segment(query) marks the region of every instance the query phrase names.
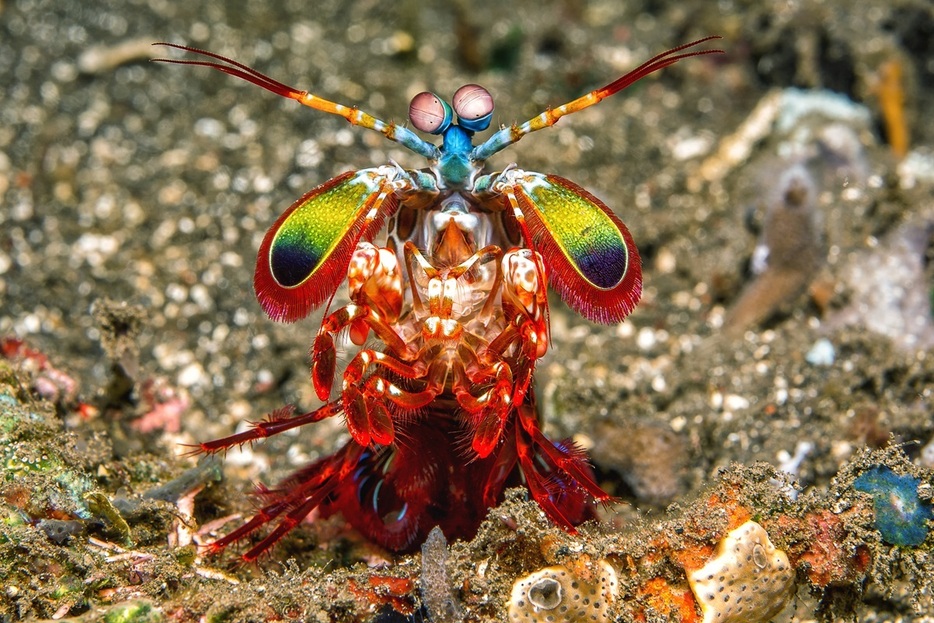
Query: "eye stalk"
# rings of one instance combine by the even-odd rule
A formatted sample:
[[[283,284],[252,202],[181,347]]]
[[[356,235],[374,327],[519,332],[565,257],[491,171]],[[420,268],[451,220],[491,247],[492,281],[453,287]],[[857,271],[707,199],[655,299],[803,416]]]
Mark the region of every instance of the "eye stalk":
[[[485,88],[475,84],[467,84],[457,90],[452,99],[453,106],[431,92],[421,92],[412,99],[409,109],[409,119],[414,127],[423,132],[440,135],[453,123],[455,114],[459,126],[470,133],[486,130],[490,124],[494,107],[492,96]]]
[[[422,92],[413,97],[409,109],[409,118],[414,127],[420,131],[432,134],[442,134],[451,124],[453,120],[453,111],[449,104],[436,95],[430,92]]]
[[[494,107],[492,96],[484,87],[474,84],[468,84],[459,88],[452,97],[453,108],[458,120],[458,125],[469,131],[474,132],[486,130],[490,124]]]

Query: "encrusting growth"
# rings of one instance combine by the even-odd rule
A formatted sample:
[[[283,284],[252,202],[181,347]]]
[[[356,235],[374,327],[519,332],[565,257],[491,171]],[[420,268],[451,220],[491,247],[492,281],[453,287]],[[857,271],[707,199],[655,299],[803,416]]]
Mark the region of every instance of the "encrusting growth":
[[[729,533],[720,543],[715,557],[701,568],[689,574],[688,578],[690,586],[703,612],[703,623],[755,623],[767,621],[782,610],[794,593],[795,576],[787,555],[774,547],[762,526],[753,521],[748,521]]]
[[[515,582],[509,602],[508,620],[513,623],[532,623],[536,622],[567,623],[582,621],[597,623],[610,621],[609,606],[616,598],[618,583],[616,571],[607,561],[599,561],[593,582],[577,576],[569,569],[562,565],[543,568]]]

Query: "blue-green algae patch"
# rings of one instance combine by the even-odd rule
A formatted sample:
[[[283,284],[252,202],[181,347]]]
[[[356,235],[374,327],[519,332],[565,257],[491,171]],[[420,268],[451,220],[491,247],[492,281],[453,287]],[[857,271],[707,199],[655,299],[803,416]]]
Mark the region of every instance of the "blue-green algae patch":
[[[30,521],[52,517],[90,519],[92,515],[84,498],[94,487],[94,481],[68,454],[67,434],[63,437],[62,426],[50,405],[32,398],[19,396],[14,385],[0,383],[0,498],[23,513]]]
[[[929,502],[920,499],[918,492],[921,479],[908,475],[899,475],[889,468],[881,465],[873,467],[862,474],[853,482],[854,489],[872,495],[876,527],[885,542],[904,547],[917,547],[925,541],[930,531],[930,523],[934,518],[934,510]]]

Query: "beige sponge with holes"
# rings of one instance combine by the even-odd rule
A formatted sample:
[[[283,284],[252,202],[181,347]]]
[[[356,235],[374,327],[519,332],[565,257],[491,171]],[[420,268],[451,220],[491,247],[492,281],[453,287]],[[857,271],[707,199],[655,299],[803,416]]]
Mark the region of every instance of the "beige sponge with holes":
[[[689,574],[688,578],[690,586],[703,611],[703,623],[759,623],[769,620],[784,608],[794,594],[794,584],[795,576],[785,552],[774,547],[762,526],[753,521],[748,521],[729,533],[719,545],[715,556],[701,568]]]
[[[613,567],[605,561],[599,561],[592,580],[588,581],[576,575],[565,566],[554,566],[541,569],[515,582],[509,603],[509,621],[516,623],[530,623],[534,622],[555,623],[587,622],[598,623],[610,620],[609,606],[615,600],[618,589],[617,575]]]

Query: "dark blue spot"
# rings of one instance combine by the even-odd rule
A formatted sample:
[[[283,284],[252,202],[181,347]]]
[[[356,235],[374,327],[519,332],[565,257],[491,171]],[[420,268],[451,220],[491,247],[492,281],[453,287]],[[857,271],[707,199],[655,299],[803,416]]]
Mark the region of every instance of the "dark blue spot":
[[[628,255],[625,247],[614,246],[607,248],[596,248],[583,255],[578,261],[579,269],[586,278],[598,287],[606,289],[612,288],[619,284],[625,275],[628,263]]]
[[[270,252],[270,266],[271,272],[278,284],[284,287],[294,287],[305,281],[312,272],[318,267],[321,258],[309,252],[308,247],[285,244],[274,244]]]

